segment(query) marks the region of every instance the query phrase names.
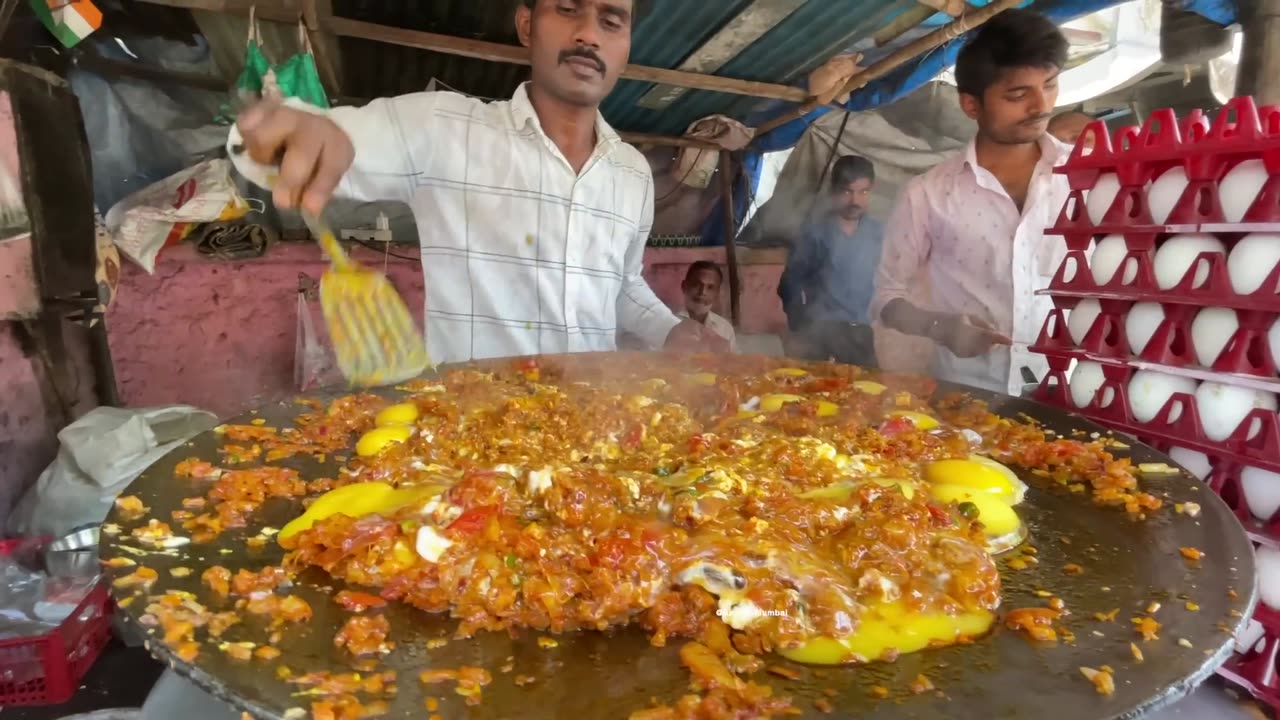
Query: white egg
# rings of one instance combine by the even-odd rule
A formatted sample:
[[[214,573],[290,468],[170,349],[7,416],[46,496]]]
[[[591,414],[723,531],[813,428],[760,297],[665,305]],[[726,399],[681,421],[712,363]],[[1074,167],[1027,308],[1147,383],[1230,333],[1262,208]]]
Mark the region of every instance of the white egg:
[[[1099,363],[1087,361],[1080,361],[1071,373],[1068,383],[1071,398],[1075,407],[1083,409],[1089,406],[1098,390],[1106,382],[1102,367]],[[1110,404],[1114,392],[1109,388],[1100,400],[1100,406],[1105,407]]]
[[[1194,379],[1147,370],[1142,370],[1134,374],[1128,387],[1128,398],[1134,419],[1141,423],[1151,422],[1159,415],[1172,396],[1179,393],[1194,395],[1198,383]],[[1179,403],[1171,411],[1169,421],[1176,422],[1181,415],[1183,404]]]
[[[1188,182],[1184,169],[1180,166],[1175,166],[1165,171],[1151,185],[1147,193],[1149,211],[1155,224],[1164,224],[1168,218],[1187,186]]]
[[[1100,175],[1093,188],[1086,193],[1086,208],[1090,221],[1095,225],[1101,224],[1107,211],[1113,203],[1120,189],[1120,183],[1114,172]]]
[[[1191,330],[1191,338],[1197,361],[1201,365],[1207,368],[1212,366],[1239,328],[1239,322],[1235,311],[1228,308],[1205,308],[1198,312],[1192,323]]]
[[[1082,344],[1085,338],[1101,311],[1100,304],[1096,299],[1085,299],[1078,302],[1076,306],[1069,312],[1068,321],[1068,329],[1071,339],[1077,345]]]
[[[1099,241],[1090,259],[1090,267],[1095,284],[1103,285],[1111,281],[1123,262],[1125,267],[1122,284],[1128,285],[1136,278],[1137,268],[1136,260],[1125,261],[1128,251],[1124,236],[1117,234],[1107,236]]]
[[[1230,223],[1237,223],[1242,221],[1247,211],[1256,199],[1267,179],[1267,175],[1262,159],[1250,159],[1239,163],[1226,174],[1219,184],[1219,197],[1225,220]]]
[[[1170,449],[1169,457],[1201,481],[1207,480],[1212,470],[1212,464],[1208,456],[1203,453],[1186,448],[1174,446]]]
[[[1138,355],[1143,352],[1151,338],[1160,326],[1164,319],[1164,310],[1161,304],[1153,302],[1141,302],[1132,306],[1126,315],[1125,324],[1125,331],[1131,354]]]
[[[1277,407],[1275,394],[1214,382],[1203,382],[1196,390],[1195,395],[1198,413],[1206,438],[1220,443],[1230,437],[1253,410],[1259,408],[1275,411]],[[1251,437],[1258,432],[1259,424],[1256,419],[1249,431]]]
[[[1280,370],[1280,318],[1278,318],[1271,327],[1268,333],[1268,344],[1272,359],[1278,370]]]
[[[1268,233],[1253,233],[1245,236],[1236,244],[1228,257],[1227,268],[1233,290],[1238,294],[1247,295],[1258,291],[1266,279],[1280,262],[1280,234]],[[1271,292],[1278,292],[1280,288],[1271,288]]]
[[[1245,501],[1251,513],[1257,518],[1264,521],[1270,520],[1280,508],[1280,475],[1256,467],[1246,467],[1241,471],[1240,478]],[[1274,607],[1280,608],[1280,604]]]
[[[1200,287],[1207,281],[1209,273],[1209,263],[1205,260],[1197,260],[1201,253],[1210,252],[1225,254],[1225,245],[1215,236],[1204,234],[1183,234],[1171,237],[1158,247],[1155,254],[1154,267],[1157,284],[1160,289],[1167,290],[1174,288],[1180,283],[1194,264],[1196,268],[1193,284],[1194,289]]]
[[[1268,546],[1260,546],[1256,552],[1256,565],[1260,600],[1269,607],[1280,610],[1280,549],[1273,548]]]
[[[1265,627],[1256,620],[1249,618],[1246,623],[1241,626],[1234,638],[1236,652],[1246,653],[1255,648],[1260,648],[1264,645]]]

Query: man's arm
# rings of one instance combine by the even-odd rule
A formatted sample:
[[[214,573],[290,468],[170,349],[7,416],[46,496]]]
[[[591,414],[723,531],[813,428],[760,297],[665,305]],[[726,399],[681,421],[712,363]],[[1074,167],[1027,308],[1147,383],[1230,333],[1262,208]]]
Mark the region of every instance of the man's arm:
[[[806,294],[810,293],[814,283],[814,275],[817,269],[817,246],[820,240],[807,226],[788,255],[787,261],[778,287],[778,291],[790,329],[797,330],[803,325],[803,317]]]
[[[423,132],[423,124],[432,114],[440,96],[436,93],[417,93],[409,95],[376,100],[363,107],[343,107],[325,111],[295,101],[278,102],[264,101],[241,113],[236,125],[244,148],[232,147],[231,158],[245,176],[259,184],[278,166],[278,175],[271,180],[274,203],[281,208],[303,207],[317,214],[334,194],[359,200],[408,200],[412,195],[417,171],[428,162],[432,146],[430,132]]]
[[[918,281],[932,250],[930,219],[922,185],[913,179],[907,186],[885,229],[884,243],[876,276],[876,289],[871,306],[870,318],[878,318],[885,326],[908,335],[927,338],[947,348],[960,357],[971,357],[983,354],[994,344],[1008,344],[1009,340],[979,319],[955,313],[935,312],[920,308],[911,302],[911,286]]]
[[[646,196],[638,229],[627,248],[624,259],[623,278],[617,305],[618,324],[621,329],[638,336],[652,348],[663,348],[671,332],[681,321],[654,293],[642,276],[643,266],[643,256],[653,220],[653,182],[651,176],[646,184]]]

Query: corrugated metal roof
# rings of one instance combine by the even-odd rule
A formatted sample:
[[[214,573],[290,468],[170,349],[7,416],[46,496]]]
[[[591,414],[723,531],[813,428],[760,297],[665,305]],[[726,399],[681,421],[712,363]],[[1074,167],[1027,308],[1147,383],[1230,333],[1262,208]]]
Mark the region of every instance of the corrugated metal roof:
[[[917,0],[810,0],[722,67],[716,74],[735,78],[789,84],[801,84],[808,73],[834,55],[875,32],[901,12],[915,5]],[[345,37],[341,42],[346,94],[359,97],[393,95],[422,89],[433,78],[461,92],[491,98],[507,97],[529,75],[526,67],[481,61]],[[516,43],[513,15],[519,0],[403,0],[393,3],[376,0],[336,0],[334,14],[364,21],[509,44]],[[649,13],[637,25],[633,39],[632,63],[674,69],[749,5],[753,0],[654,0]],[[636,104],[654,84],[624,79],[601,108],[609,122],[621,130],[680,135],[694,120],[718,112],[742,119],[761,101],[745,96],[706,91],[688,92],[663,111],[643,108]]]
[[[809,0],[721,67],[715,74],[733,78],[800,85],[809,72],[831,57],[868,38],[902,12],[916,5],[917,0]],[[507,98],[519,83],[528,78],[528,67],[471,59],[354,38],[340,38],[345,96],[364,98],[395,95],[421,90],[433,79],[461,92],[487,98]],[[516,44],[513,16],[519,0],[334,0],[335,15],[373,23],[508,44]],[[753,0],[654,0],[651,11],[637,25],[633,39],[632,63],[674,69],[751,4]],[[601,108],[608,121],[620,130],[678,135],[696,119],[719,112],[742,120],[766,102],[746,96],[707,91],[689,91],[662,110],[647,109],[636,104],[654,85],[647,82],[623,80]],[[201,13],[200,24],[220,60],[244,56],[244,19],[224,14],[227,32],[213,31],[214,15]],[[292,34],[287,30],[267,33],[269,40]],[[292,52],[297,43],[289,42],[281,51]]]

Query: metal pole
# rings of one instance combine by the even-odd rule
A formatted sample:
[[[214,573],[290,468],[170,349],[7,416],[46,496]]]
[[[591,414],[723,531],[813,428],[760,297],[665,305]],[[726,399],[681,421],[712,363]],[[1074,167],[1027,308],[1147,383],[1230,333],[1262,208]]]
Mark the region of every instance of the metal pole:
[[[722,201],[724,208],[724,240],[728,270],[730,297],[731,321],[736,328],[740,325],[740,299],[739,274],[736,253],[736,218],[734,209],[733,190],[734,178],[731,173],[732,165],[732,153],[727,150],[720,150],[720,169],[722,192]]]
[[[1259,105],[1280,104],[1280,0],[1253,0],[1240,4],[1243,33],[1243,44],[1235,94],[1253,96]]]

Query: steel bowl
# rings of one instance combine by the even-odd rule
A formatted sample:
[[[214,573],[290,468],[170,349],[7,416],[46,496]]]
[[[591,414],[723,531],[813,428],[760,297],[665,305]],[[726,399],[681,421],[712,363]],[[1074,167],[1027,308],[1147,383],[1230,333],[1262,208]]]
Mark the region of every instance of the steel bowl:
[[[98,545],[101,527],[97,524],[79,526],[50,544],[44,553],[44,563],[46,571],[51,577],[64,577],[81,578],[97,576],[100,572]]]

